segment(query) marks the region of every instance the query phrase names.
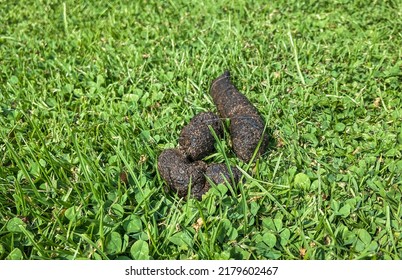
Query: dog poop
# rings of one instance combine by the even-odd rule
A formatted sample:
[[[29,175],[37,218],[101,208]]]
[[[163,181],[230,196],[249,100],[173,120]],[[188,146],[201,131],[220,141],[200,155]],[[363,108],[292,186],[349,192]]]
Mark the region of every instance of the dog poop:
[[[250,161],[261,140],[261,143],[256,155],[260,155],[265,152],[268,142],[268,138],[266,133],[264,133],[264,122],[257,110],[243,94],[239,92],[235,86],[231,83],[230,74],[227,70],[223,74],[212,82],[210,90],[213,100],[221,117],[230,119],[230,131],[233,149],[237,156],[242,160],[246,162]]]
[[[205,113],[201,113],[192,118],[189,124],[184,127],[181,132],[179,139],[179,143],[181,151],[192,161],[200,160],[214,151],[214,147],[215,139],[210,130],[209,125],[213,129],[218,137],[222,137],[223,131],[223,127],[221,122],[218,116],[210,111]]]
[[[191,196],[200,199],[204,193],[208,191],[209,186],[205,184],[206,180],[204,175],[207,167],[206,163],[202,161],[191,162],[179,149],[167,149],[161,153],[158,159],[158,169],[162,177],[167,183],[170,189],[178,194],[179,197],[186,197],[188,193],[189,187],[191,190]]]
[[[241,159],[246,162],[250,161],[258,145],[261,138],[262,133],[264,130],[264,124],[261,118],[257,117],[245,116],[239,116],[231,119],[230,125],[230,129],[233,148],[237,156]],[[258,151],[256,155],[261,155],[265,151],[267,143],[267,136],[264,134],[262,142]]]
[[[201,160],[215,151],[215,136],[222,139],[224,130],[220,117],[230,120],[229,132],[231,136],[232,148],[239,159],[249,163],[255,152],[257,157],[265,152],[268,142],[268,135],[264,133],[265,125],[255,106],[250,103],[246,96],[239,92],[231,82],[230,73],[227,71],[212,82],[210,90],[213,101],[217,108],[219,116],[211,112],[206,112],[196,115],[182,130],[179,136],[179,147],[175,149],[168,149],[163,151],[158,158],[157,168],[161,176],[166,182],[169,190],[176,192],[179,197],[191,197],[201,200],[202,196],[210,189],[211,185],[226,184],[238,184],[242,174],[238,168],[228,166],[222,163],[212,163],[208,165]]]
[[[181,131],[179,139],[179,149],[168,149],[162,152],[158,159],[158,169],[162,177],[167,183],[169,189],[177,193],[179,197],[187,197],[189,188],[191,191],[190,196],[201,200],[203,194],[209,190],[210,185],[206,183],[205,172],[207,168],[207,164],[200,160],[214,151],[215,138],[211,132],[210,127],[214,130],[217,136],[221,137],[223,133],[223,126],[218,116],[211,112],[197,114]]]
[[[235,167],[230,167],[231,171],[225,164],[221,163],[218,163],[220,164],[210,164],[207,168],[205,173],[206,177],[210,179],[215,185],[228,183],[233,184],[231,183],[237,184],[239,181],[241,177],[241,172]],[[233,176],[233,183],[232,181],[232,174]],[[207,179],[207,184],[209,184],[208,180]]]

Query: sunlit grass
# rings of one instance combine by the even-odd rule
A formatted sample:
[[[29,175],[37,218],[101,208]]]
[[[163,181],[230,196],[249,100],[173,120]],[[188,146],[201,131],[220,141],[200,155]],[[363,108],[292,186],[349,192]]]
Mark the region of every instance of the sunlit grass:
[[[78,4],[71,1],[49,5],[41,3],[3,3],[0,15],[0,213],[0,259],[402,259],[401,215],[402,211],[402,126],[401,84],[402,74],[401,4],[394,3],[328,3],[244,1],[213,1],[172,1],[168,4],[161,1],[94,1]],[[201,201],[181,199],[164,191],[165,186],[156,169],[157,158],[163,149],[176,147],[180,130],[197,113],[215,109],[209,94],[210,82],[227,69],[231,71],[234,83],[258,109],[266,121],[271,141],[268,152],[254,163],[244,163],[236,158],[230,148],[229,134],[217,144],[217,152],[205,160],[237,165],[242,172],[244,181],[236,186],[214,186]]]

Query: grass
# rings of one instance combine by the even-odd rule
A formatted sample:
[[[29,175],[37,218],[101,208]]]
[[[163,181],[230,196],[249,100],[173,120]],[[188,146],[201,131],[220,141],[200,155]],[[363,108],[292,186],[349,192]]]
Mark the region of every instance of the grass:
[[[402,259],[402,254],[402,125],[401,83],[402,79],[402,7],[399,1],[355,1],[310,2],[306,1],[253,1],[211,1],[100,1],[49,3],[35,1],[28,3],[7,1],[0,4],[0,167],[0,259]],[[210,82],[226,69],[230,69],[235,83],[257,107],[266,120],[272,138],[270,150],[254,164],[242,163],[233,156],[226,139],[219,143],[217,152],[206,160],[235,164],[242,168],[246,181],[232,189],[220,184],[210,190],[202,201],[182,200],[163,191],[165,186],[156,169],[157,158],[163,149],[177,146],[179,131],[198,111],[215,110],[209,92]]]

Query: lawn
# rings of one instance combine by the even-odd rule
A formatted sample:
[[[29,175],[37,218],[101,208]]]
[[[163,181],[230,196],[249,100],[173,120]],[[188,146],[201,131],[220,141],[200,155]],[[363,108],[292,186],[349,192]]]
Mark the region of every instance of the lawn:
[[[0,259],[402,259],[402,5],[400,1],[234,1],[230,0],[200,1],[36,1],[0,1]],[[269,150],[254,163],[245,163],[234,157],[228,136],[217,143],[217,151],[204,160],[208,162],[229,162],[243,170],[244,182],[232,187],[222,185],[214,186],[200,201],[180,199],[175,194],[165,192],[166,184],[157,172],[157,158],[164,149],[177,147],[179,132],[197,113],[216,110],[209,93],[210,83],[227,69],[231,71],[233,82],[258,109],[266,122],[270,138]]]

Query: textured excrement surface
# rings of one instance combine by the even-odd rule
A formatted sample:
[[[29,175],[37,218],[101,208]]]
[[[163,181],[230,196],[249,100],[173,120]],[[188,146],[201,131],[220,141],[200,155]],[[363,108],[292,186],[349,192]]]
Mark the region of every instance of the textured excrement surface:
[[[215,139],[213,135],[210,130],[210,126],[213,129],[218,137],[222,137],[223,132],[223,128],[220,120],[218,116],[211,112],[205,112],[197,115],[191,120],[189,124],[184,127],[181,132],[179,139],[180,148],[185,155],[191,160],[200,160],[206,156],[212,153],[215,149],[214,147]]]
[[[258,147],[257,156],[261,155],[265,152],[268,142],[268,137],[266,133],[264,133],[264,122],[257,110],[243,94],[238,91],[231,81],[229,72],[226,70],[223,74],[213,81],[210,89],[213,100],[217,108],[219,115],[223,118],[229,118],[231,122],[230,127],[230,132],[234,151],[239,158],[244,161],[247,162],[251,160],[255,151]]]
[[[212,82],[210,90],[213,101],[217,108],[219,116],[211,112],[204,112],[197,115],[181,130],[178,149],[169,149],[162,152],[158,159],[158,168],[161,175],[171,190],[177,193],[179,197],[187,197],[189,189],[192,197],[201,199],[203,194],[207,192],[211,186],[211,182],[215,184],[237,184],[242,176],[238,168],[219,163],[212,163],[208,165],[201,160],[215,151],[215,137],[211,132],[211,128],[220,139],[223,135],[223,125],[219,117],[231,119],[229,128],[233,149],[238,158],[246,162],[250,161],[253,157],[255,152],[257,157],[264,153],[268,143],[268,137],[264,132],[265,124],[257,110],[245,96],[231,83],[229,71],[227,71]]]

